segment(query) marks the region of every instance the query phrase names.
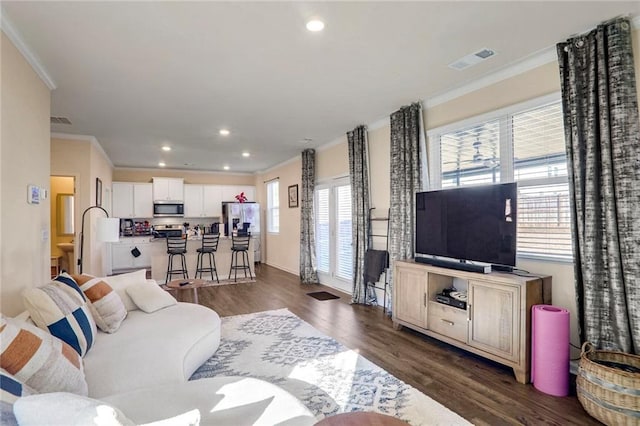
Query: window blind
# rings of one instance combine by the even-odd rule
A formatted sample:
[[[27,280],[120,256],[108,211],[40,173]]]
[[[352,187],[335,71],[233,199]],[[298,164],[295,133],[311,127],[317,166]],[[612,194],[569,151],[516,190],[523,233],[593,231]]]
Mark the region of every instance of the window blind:
[[[267,218],[268,232],[272,232],[275,233],[279,232],[279,181],[272,181],[267,184]]]
[[[446,188],[478,184],[518,181],[518,224],[517,245],[518,255],[564,259],[572,259],[571,225],[568,182],[568,173],[561,101],[546,99],[530,102],[525,106],[518,106],[483,116],[480,122],[463,122],[458,129],[455,124],[447,126],[441,133],[436,130],[432,133],[440,161],[435,164],[440,168],[441,188]]]
[[[568,183],[562,184],[538,186],[526,186],[518,188],[517,249],[519,254],[529,254],[571,259],[572,254],[571,225]]]
[[[561,103],[554,103],[512,115],[512,126],[514,161],[514,180],[519,181],[534,179],[567,176],[566,153]]]
[[[512,127],[514,162],[514,179],[519,182],[518,211],[518,253],[564,258],[571,258],[572,254],[570,212],[567,172],[567,167],[562,110],[560,101],[513,114],[511,123]]]
[[[460,186],[497,183],[500,179],[499,158],[500,128],[499,120],[494,120],[472,126],[468,128],[444,134],[440,138],[440,152],[443,188]]]
[[[352,239],[351,190],[350,185],[336,186],[336,212],[337,218],[336,223],[337,227],[336,234],[336,275],[341,278],[351,280],[353,276]]]
[[[329,188],[323,188],[321,189],[316,189],[316,258],[318,271],[326,273],[330,273],[330,227],[329,204]]]

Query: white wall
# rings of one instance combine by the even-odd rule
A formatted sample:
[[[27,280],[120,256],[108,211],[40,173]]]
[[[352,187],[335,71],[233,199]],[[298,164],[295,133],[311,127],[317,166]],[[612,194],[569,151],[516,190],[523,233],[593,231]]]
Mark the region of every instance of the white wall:
[[[1,189],[0,220],[0,276],[1,312],[7,315],[15,315],[23,310],[21,294],[24,289],[45,283],[49,279],[50,255],[50,197],[36,205],[27,203],[27,185],[37,185],[49,191],[49,172],[50,168],[49,143],[50,91],[3,32],[1,47],[1,106],[0,185]]]

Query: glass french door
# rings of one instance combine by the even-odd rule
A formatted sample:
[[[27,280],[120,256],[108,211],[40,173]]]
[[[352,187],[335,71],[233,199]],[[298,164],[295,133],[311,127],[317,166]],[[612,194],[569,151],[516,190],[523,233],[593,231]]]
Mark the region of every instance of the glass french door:
[[[352,241],[351,187],[348,178],[342,178],[316,185],[315,193],[316,243],[316,254],[319,279],[322,284],[328,285],[350,293],[352,289],[353,264]]]

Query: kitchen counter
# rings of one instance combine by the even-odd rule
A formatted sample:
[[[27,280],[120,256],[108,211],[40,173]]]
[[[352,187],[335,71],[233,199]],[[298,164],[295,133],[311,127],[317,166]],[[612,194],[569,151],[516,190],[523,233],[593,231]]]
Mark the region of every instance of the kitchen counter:
[[[165,283],[168,258],[166,251],[166,239],[161,238],[151,240],[150,248],[151,256],[151,270],[152,278],[159,283]],[[232,238],[220,236],[218,248],[215,254],[215,259],[218,276],[220,280],[228,278],[230,269],[232,252],[231,253]],[[186,259],[188,274],[190,278],[194,277],[197,259],[197,250],[202,245],[200,236],[187,239],[187,248]],[[254,261],[254,239],[251,237],[248,253],[251,272],[255,278]],[[211,279],[210,273],[203,273],[203,279]],[[208,266],[207,256],[204,256],[204,267]],[[174,259],[174,268],[178,265],[179,259]],[[238,275],[244,277],[244,272],[238,270]],[[176,275],[173,275],[173,280],[180,277]],[[239,260],[241,255],[237,255]]]

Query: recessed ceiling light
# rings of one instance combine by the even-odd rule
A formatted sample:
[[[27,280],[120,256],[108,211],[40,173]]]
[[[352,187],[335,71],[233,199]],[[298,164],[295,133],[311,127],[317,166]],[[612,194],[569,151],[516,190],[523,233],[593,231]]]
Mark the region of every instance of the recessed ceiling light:
[[[172,148],[169,146],[164,146],[163,145],[162,150],[168,152],[169,150],[170,152]]]
[[[224,166],[223,167],[224,170],[228,170],[231,168],[227,165],[226,165]]]
[[[242,155],[244,157],[249,157],[250,155],[250,153],[248,152],[243,152]]]
[[[164,167],[167,165],[163,162],[159,162],[158,165],[160,167]]]
[[[309,31],[314,32],[318,32],[323,30],[325,25],[323,21],[316,19],[311,19],[313,20],[308,21],[306,25],[306,27]]]
[[[220,129],[219,132],[220,135],[226,136],[230,134],[230,131],[227,129]]]

